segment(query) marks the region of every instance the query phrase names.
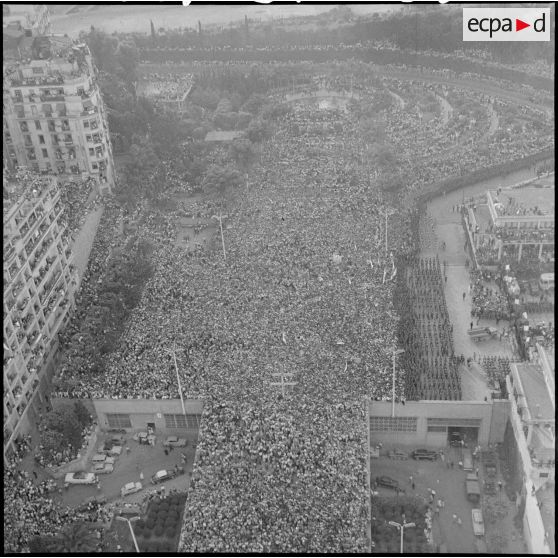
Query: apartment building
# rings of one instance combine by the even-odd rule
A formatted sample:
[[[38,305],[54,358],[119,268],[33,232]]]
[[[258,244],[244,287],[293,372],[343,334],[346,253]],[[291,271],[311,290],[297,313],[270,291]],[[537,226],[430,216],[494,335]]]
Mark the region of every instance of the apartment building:
[[[28,172],[19,172],[14,179],[4,176],[3,199],[4,302],[4,364],[3,368],[4,390],[4,457],[11,450],[18,436],[28,430],[36,415],[58,346],[57,334],[67,322],[74,304],[74,292],[77,285],[77,274],[72,262],[71,239],[65,220],[57,177],[35,175]]]
[[[17,47],[17,54],[4,55],[3,121],[4,165],[8,168],[25,167],[36,172],[76,178],[95,177],[100,193],[111,193],[115,180],[114,165],[106,115],[90,51],[85,44],[77,44],[65,36],[51,36],[24,37]]]
[[[512,363],[511,373],[506,379],[511,404],[510,419],[522,483],[519,505],[522,512],[523,530],[529,553],[538,554],[555,554],[554,531],[555,442],[555,415],[554,382],[555,372],[553,362],[548,356],[544,348],[537,344],[537,357],[533,363]]]

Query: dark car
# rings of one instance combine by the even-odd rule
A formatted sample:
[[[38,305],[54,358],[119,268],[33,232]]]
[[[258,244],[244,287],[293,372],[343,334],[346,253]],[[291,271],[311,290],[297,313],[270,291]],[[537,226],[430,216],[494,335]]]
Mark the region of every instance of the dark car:
[[[151,482],[152,484],[156,484],[172,479],[176,476],[176,472],[171,470],[161,470],[157,472],[151,477]]]
[[[405,460],[409,459],[408,458],[408,454],[405,452],[401,450],[396,449],[388,452],[388,457],[392,459]]]
[[[437,460],[438,456],[438,452],[432,450],[422,449],[416,449],[411,454],[412,458],[416,460],[429,460],[433,461]]]
[[[396,490],[400,489],[398,481],[387,476],[378,476],[375,480],[377,485]]]

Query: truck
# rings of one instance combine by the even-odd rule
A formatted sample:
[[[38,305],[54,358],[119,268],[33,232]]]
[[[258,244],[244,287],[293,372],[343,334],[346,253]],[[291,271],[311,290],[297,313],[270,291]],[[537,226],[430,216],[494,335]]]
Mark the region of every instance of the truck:
[[[480,502],[481,492],[479,483],[477,478],[473,479],[468,478],[465,482],[465,487],[466,491],[467,499],[474,504],[478,504]]]

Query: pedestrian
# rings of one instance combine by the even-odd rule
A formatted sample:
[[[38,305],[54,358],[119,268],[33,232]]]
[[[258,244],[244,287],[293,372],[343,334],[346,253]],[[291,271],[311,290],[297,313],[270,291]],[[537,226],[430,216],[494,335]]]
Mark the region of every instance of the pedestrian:
[[[466,297],[466,293],[464,291],[462,295],[463,301],[464,301]]]
[[[413,480],[413,476],[411,476],[413,475],[409,476],[409,483],[412,484]]]
[[[432,489],[431,492],[432,497],[434,498],[436,495],[436,491]]]
[[[456,514],[454,514],[456,513],[452,514],[452,520],[455,524],[456,523],[458,518]]]
[[[445,508],[445,500],[443,499],[441,499],[441,507],[442,509]]]
[[[439,508],[437,505],[434,509],[434,514],[437,516],[439,516]]]
[[[460,517],[457,517],[457,523],[460,527],[462,525],[462,521]]]
[[[98,482],[97,485],[97,490],[100,492],[102,488],[101,486],[101,482]]]
[[[140,471],[140,473],[139,477],[142,482],[144,480],[144,476],[143,471]]]
[[[412,481],[412,489],[414,492],[415,488],[415,483],[416,482]]]
[[[440,457],[442,462],[445,462],[445,453],[443,452],[441,452]]]
[[[499,479],[498,484],[499,491],[502,491],[503,485],[502,481],[500,480]]]
[[[478,466],[475,470],[476,476],[479,477],[479,469]]]
[[[462,461],[460,461],[458,462],[458,466],[461,470],[463,466],[463,465]]]
[[[452,470],[454,467],[454,462],[452,461],[450,462],[451,468]]]
[[[470,324],[470,329],[472,330],[474,323],[473,325],[473,321],[471,321]]]
[[[126,451],[128,455],[131,453],[131,449],[128,445],[126,448]]]
[[[38,475],[36,471],[34,470],[33,469],[33,474],[36,480],[38,477]]]
[[[169,452],[167,448],[165,448],[164,451],[165,455],[168,456]]]

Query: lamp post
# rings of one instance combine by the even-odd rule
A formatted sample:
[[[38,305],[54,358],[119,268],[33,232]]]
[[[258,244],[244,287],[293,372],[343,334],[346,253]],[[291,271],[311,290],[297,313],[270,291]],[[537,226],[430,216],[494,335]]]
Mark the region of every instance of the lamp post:
[[[388,524],[399,529],[400,533],[400,553],[403,554],[403,542],[404,532],[405,528],[415,527],[416,526],[414,522],[405,523],[405,515],[402,515],[402,523],[398,523],[393,521],[389,521]]]
[[[134,517],[130,519],[127,519],[121,516],[117,516],[116,519],[119,520],[127,522],[130,530],[135,548],[137,553],[141,553],[140,552],[134,532],[132,527],[131,522],[136,520],[139,519],[139,516]]]
[[[391,416],[395,418],[395,361],[396,355],[398,355],[404,353],[404,349],[393,350],[392,369],[392,412]]]
[[[224,259],[226,262],[226,256],[224,240],[222,224],[222,219],[229,217],[226,215],[222,215],[221,211],[218,216],[213,214],[212,218],[217,220],[219,221],[220,231],[221,236]]]

